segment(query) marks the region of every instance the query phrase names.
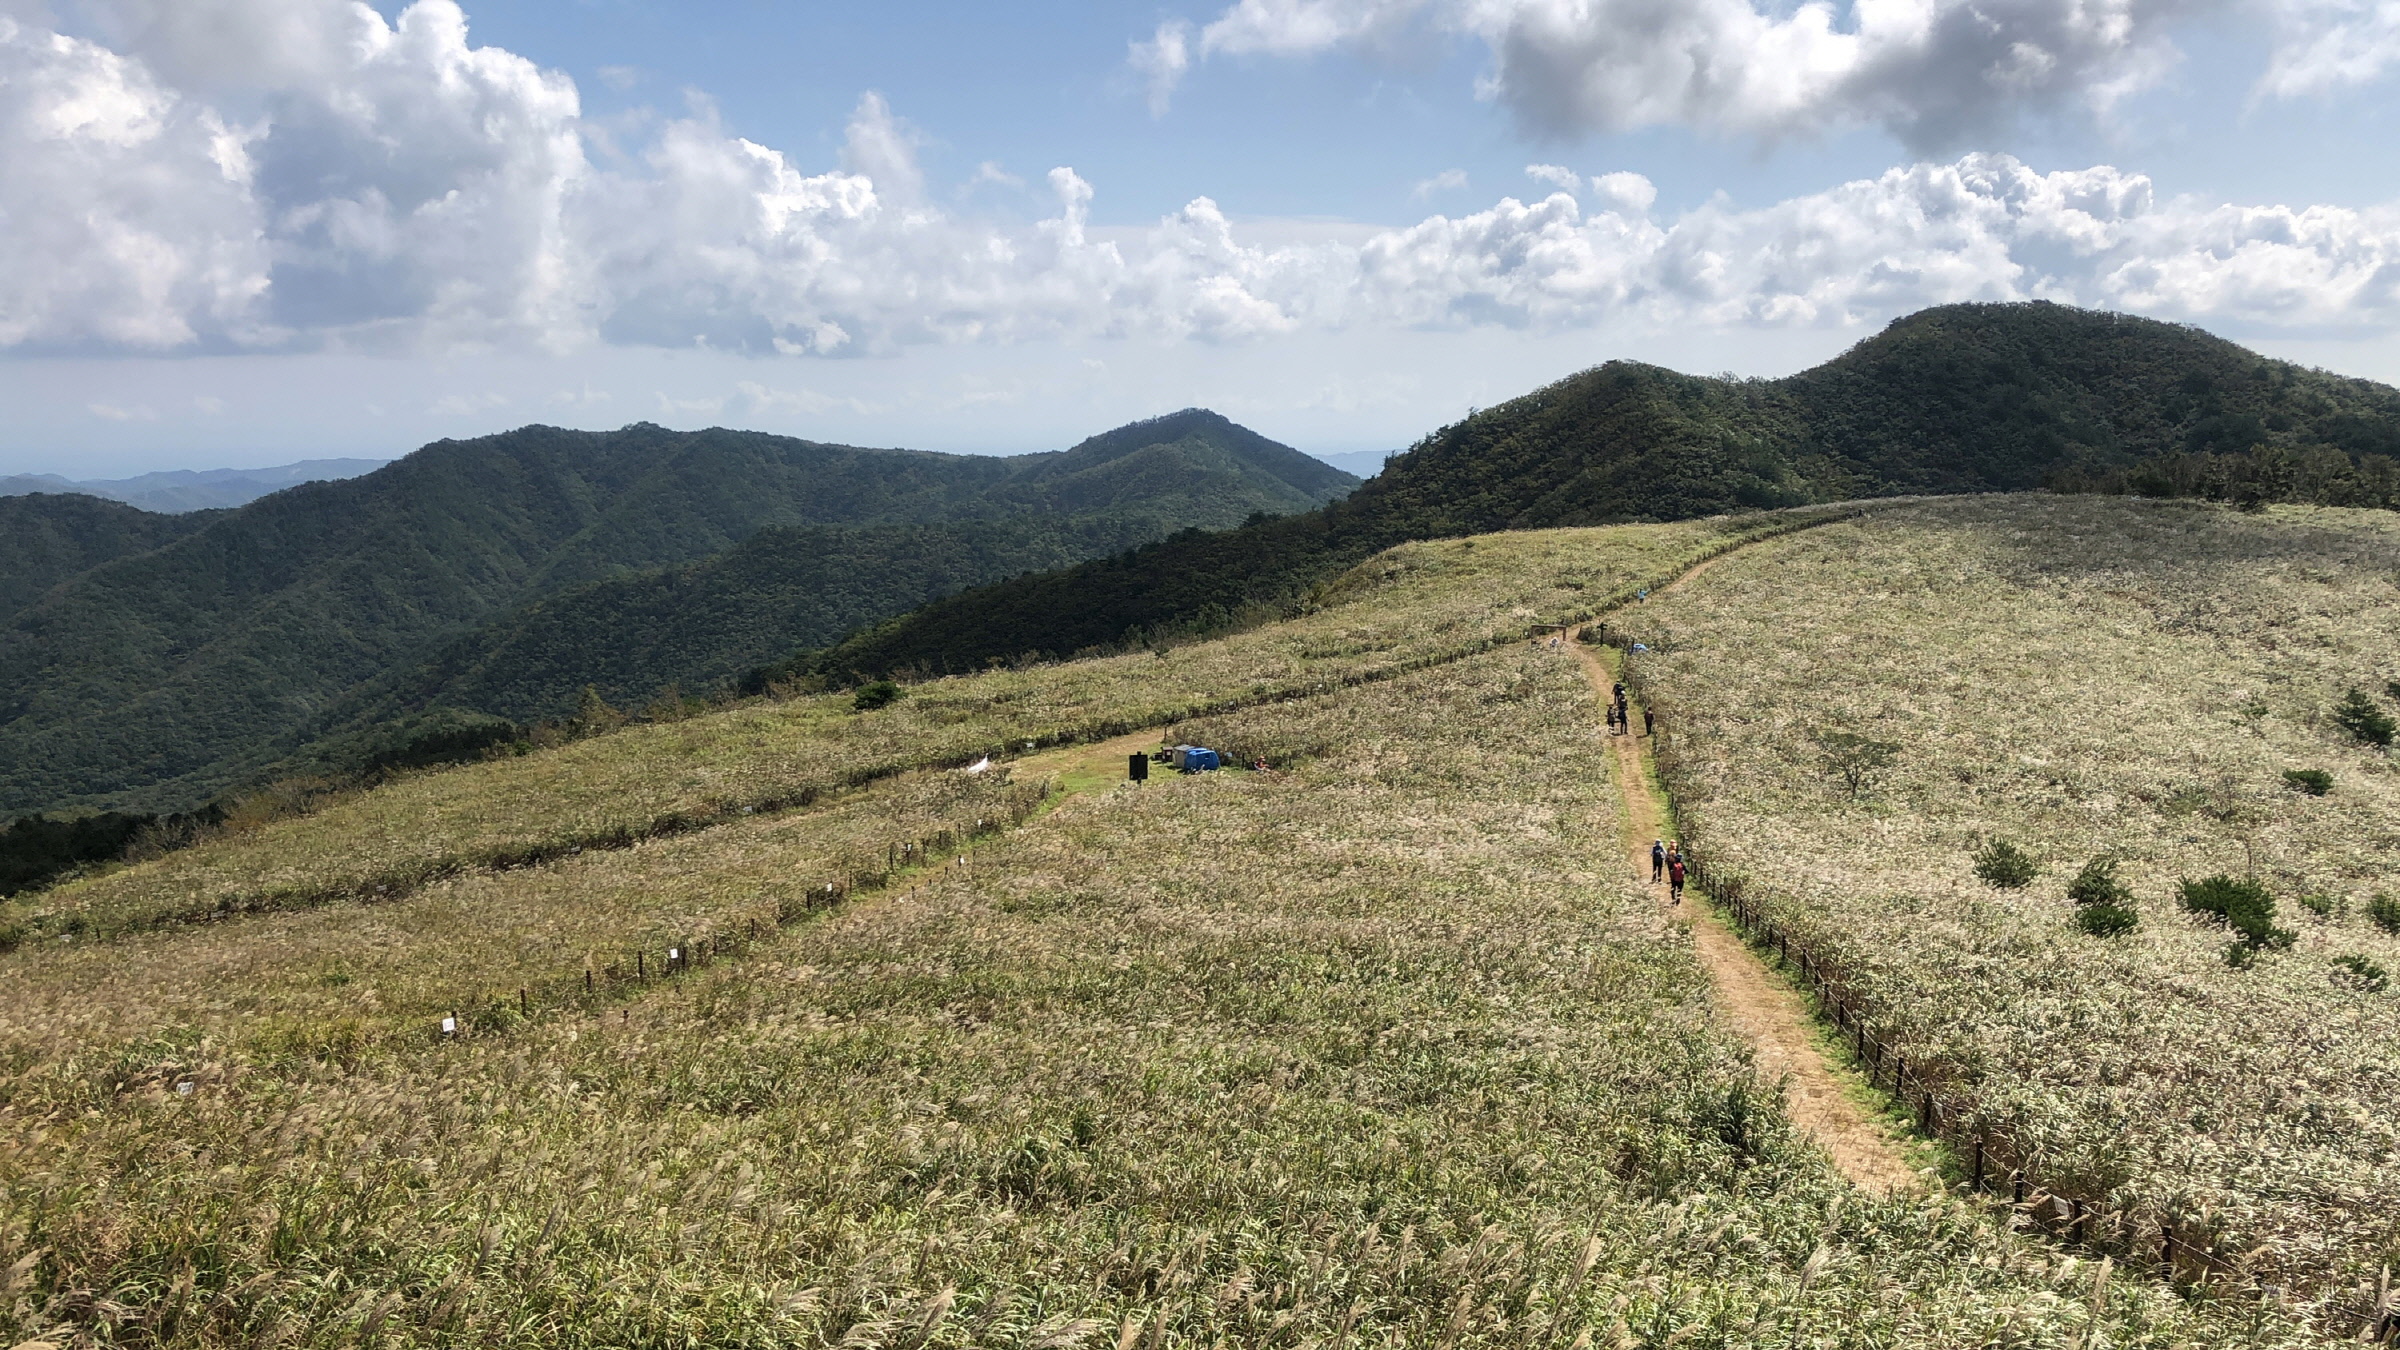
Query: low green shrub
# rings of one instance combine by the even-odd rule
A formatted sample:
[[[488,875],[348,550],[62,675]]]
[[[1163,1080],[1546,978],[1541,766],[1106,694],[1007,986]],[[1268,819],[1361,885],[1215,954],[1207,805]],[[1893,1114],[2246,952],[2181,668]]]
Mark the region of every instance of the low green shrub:
[[[2131,909],[2112,904],[2093,904],[2078,908],[2075,923],[2086,934],[2099,937],[2115,937],[2131,931],[2139,924],[2138,914]]]
[[[2296,939],[2296,933],[2274,926],[2275,899],[2259,882],[2219,874],[2199,881],[2186,880],[2181,886],[2181,899],[2186,910],[2223,922],[2237,934],[2241,943],[2254,951],[2267,948],[2288,948]],[[2242,968],[2250,962],[2233,958],[2229,952],[2228,962]]]
[[[890,680],[878,680],[859,686],[853,697],[853,706],[856,711],[865,712],[885,707],[897,701],[901,695],[900,687]]]
[[[2332,775],[2326,771],[2314,769],[2285,770],[2281,776],[2287,786],[2308,795],[2323,796],[2329,794],[2332,784]]]
[[[2346,911],[2346,901],[2341,897],[2318,893],[2310,893],[2299,898],[2298,904],[2317,919],[2330,921],[2339,917]]]
[[[2368,905],[2368,916],[2374,924],[2385,931],[2400,934],[2400,900],[2386,894],[2377,893]]]
[[[2068,899],[2079,906],[2105,906],[2121,908],[2129,908],[2132,899],[2131,892],[2115,875],[2115,859],[2095,858],[2084,867],[2070,883],[2067,892]]]
[[[2333,964],[2336,969],[2335,980],[2366,993],[2381,993],[2390,986],[2389,974],[2382,965],[2362,955],[2352,954],[2335,958]]]
[[[2030,884],[2038,873],[2038,867],[2031,857],[2006,840],[1995,838],[1974,856],[1974,874],[1990,885],[2004,889],[2020,889]]]
[[[2331,713],[2335,722],[2361,742],[2387,748],[2392,745],[2400,724],[2363,691],[2353,687]]]
[[[2081,931],[2092,936],[2114,937],[2133,930],[2139,923],[2138,913],[2133,909],[2131,891],[2115,876],[2115,860],[2107,858],[2094,858],[2082,868],[2067,887],[2067,897],[2078,907],[2074,922]]]

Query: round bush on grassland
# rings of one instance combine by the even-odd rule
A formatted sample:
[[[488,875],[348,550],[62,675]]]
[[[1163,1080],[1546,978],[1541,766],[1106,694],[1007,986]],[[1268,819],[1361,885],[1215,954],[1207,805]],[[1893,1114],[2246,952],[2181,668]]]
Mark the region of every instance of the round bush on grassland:
[[[2286,785],[2296,790],[2312,796],[2324,796],[2330,792],[2333,779],[2327,771],[2315,769],[2284,770],[2282,777]]]
[[[2254,949],[2291,947],[2297,934],[2274,926],[2275,900],[2263,885],[2254,880],[2219,874],[2197,881],[2182,882],[2181,899],[2186,910],[2223,922],[2239,936],[2241,945]],[[2229,963],[2238,967],[2249,964],[2228,954]]]
[[[2103,906],[2123,909],[2130,908],[2131,892],[2115,875],[2115,859],[2096,858],[2086,864],[2069,884],[2066,896],[2079,907]]]
[[[2369,903],[2368,916],[2374,924],[2385,931],[2400,934],[2400,900],[2386,894],[2377,893]]]
[[[2038,866],[2031,857],[2006,840],[1995,838],[1974,856],[1974,873],[1990,885],[2003,889],[2020,889],[2030,884],[2038,874]]]
[[[2112,904],[2094,904],[2080,907],[2075,920],[2078,927],[2087,934],[2098,937],[2115,937],[2131,931],[2139,925],[2138,914],[2131,909]]]

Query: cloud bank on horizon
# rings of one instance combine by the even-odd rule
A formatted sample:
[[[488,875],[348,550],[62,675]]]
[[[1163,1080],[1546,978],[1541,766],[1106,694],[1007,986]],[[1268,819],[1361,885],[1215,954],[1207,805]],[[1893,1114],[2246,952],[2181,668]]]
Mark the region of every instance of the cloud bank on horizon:
[[[1852,0],[1846,16],[1822,0],[1763,9],[1753,0],[1239,0],[1203,26],[1175,17],[1129,48],[1129,62],[1147,81],[1151,110],[1163,115],[1180,83],[1199,62],[1216,55],[1302,57],[1340,48],[1386,49],[1423,34],[1480,42],[1490,55],[1480,92],[1507,108],[1528,132],[1558,139],[1670,124],[1771,140],[1865,124],[1879,124],[1919,151],[1938,152],[2028,114],[2072,107],[2099,112],[2158,81],[2178,60],[2172,30],[2197,17],[2246,7],[2259,13],[2275,37],[2257,92],[2274,98],[2318,94],[2373,81],[2400,60],[2400,8],[2386,0]]]
[[[2144,175],[2104,165],[2045,170],[2004,154],[1932,152],[1998,120],[2071,102],[2102,107],[2171,62],[2170,27],[2209,0],[1857,0],[1846,28],[1820,3],[1771,14],[1744,0],[1242,0],[1203,26],[1172,20],[1129,54],[1159,112],[1191,69],[1217,55],[1289,57],[1449,34],[1489,45],[1485,91],[1536,133],[1578,135],[1666,123],[1762,138],[1851,123],[1881,123],[1927,156],[1878,174],[1747,210],[1719,200],[1667,217],[1643,176],[1529,165],[1525,191],[1469,212],[1293,243],[1237,226],[1206,196],[1139,230],[1093,227],[1094,185],[1064,165],[1048,172],[1049,215],[1026,224],[973,215],[929,188],[905,123],[874,93],[857,104],[837,164],[811,172],[783,151],[729,134],[703,106],[624,147],[586,124],[573,80],[510,51],[474,45],[454,0],[417,0],[390,19],[353,0],[101,0],[106,42],[6,16],[0,3],[0,350],[28,353],[705,349],[802,357],[888,352],[919,345],[1116,337],[1237,343],[1304,331],[1499,327],[1552,332],[1597,324],[1851,326],[1943,301],[2045,298],[2180,319],[2318,331],[2381,330],[2400,317],[2400,211],[2163,199]],[[2262,98],[2317,92],[2377,78],[2400,54],[2400,7],[2383,0],[2274,0],[2279,44],[2259,75]]]

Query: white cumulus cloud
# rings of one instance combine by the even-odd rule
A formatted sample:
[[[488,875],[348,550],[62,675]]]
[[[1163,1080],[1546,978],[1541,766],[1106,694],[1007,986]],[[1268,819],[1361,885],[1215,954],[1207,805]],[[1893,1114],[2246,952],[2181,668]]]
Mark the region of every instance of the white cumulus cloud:
[[[1154,117],[1164,116],[1175,92],[1192,64],[1190,24],[1180,19],[1161,23],[1150,40],[1129,43],[1128,64],[1144,80],[1149,108]]]
[[[1946,300],[2043,297],[2213,322],[2366,331],[2400,323],[2400,217],[2389,211],[2161,200],[2142,176],[2106,166],[2048,173],[2002,155],[1922,162],[1758,208],[1717,201],[1670,215],[1642,175],[1530,166],[1547,195],[1434,215],[1404,228],[1246,229],[1205,196],[1143,229],[1094,226],[1095,185],[1065,166],[1048,172],[1043,218],[1019,224],[973,214],[927,185],[914,132],[875,94],[856,105],[836,165],[815,167],[726,131],[705,108],[653,127],[628,156],[588,154],[573,83],[502,50],[473,46],[453,0],[418,0],[391,20],[344,0],[120,0],[117,47],[0,19],[0,318],[0,350],[571,350],[609,344],[837,358],[923,345],[1108,338],[1227,343],[1370,328],[1859,325]],[[1195,43],[1303,42],[1399,22],[1412,7],[1327,0],[1247,0]],[[1463,191],[1463,174],[1443,174],[1424,191]],[[1943,0],[1910,0],[1938,28]],[[778,384],[741,395],[767,407]]]
[[[2178,60],[2175,29],[2194,17],[2237,11],[2270,26],[2276,37],[2258,89],[2271,97],[2318,92],[2375,79],[2400,59],[2400,0],[1850,0],[1374,0],[1237,0],[1200,29],[1195,51],[1178,45],[1177,81],[1197,59],[1222,53],[1302,57],[1337,49],[1386,49],[1413,31],[1481,44],[1491,58],[1480,87],[1534,134],[1569,138],[1664,124],[1767,139],[1857,125],[1882,125],[1919,150],[1949,147],[2027,114],[2102,110],[2159,80]]]

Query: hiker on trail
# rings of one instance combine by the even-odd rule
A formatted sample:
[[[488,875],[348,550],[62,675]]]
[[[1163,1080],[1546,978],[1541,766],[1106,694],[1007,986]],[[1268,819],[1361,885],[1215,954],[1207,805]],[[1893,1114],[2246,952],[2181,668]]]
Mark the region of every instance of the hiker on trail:
[[[1685,884],[1686,874],[1686,864],[1680,854],[1670,852],[1667,868],[1671,897],[1671,903],[1679,905]]]
[[[1652,872],[1651,880],[1654,885],[1663,879],[1666,860],[1666,851],[1663,840],[1655,839],[1651,850]]]
[[[1655,720],[1653,711],[1646,707],[1644,715],[1644,736],[1653,735],[1655,728]]]
[[[1612,685],[1612,699],[1619,707],[1623,707],[1627,700],[1627,690],[1620,681]]]

